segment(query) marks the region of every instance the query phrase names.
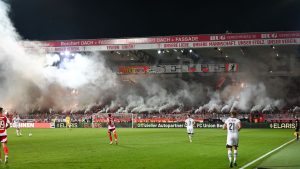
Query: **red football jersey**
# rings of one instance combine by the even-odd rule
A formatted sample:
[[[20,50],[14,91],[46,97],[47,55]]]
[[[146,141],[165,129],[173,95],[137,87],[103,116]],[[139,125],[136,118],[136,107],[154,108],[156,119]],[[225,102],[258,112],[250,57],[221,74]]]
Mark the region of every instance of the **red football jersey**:
[[[108,129],[114,129],[115,128],[114,119],[113,117],[109,117],[107,118],[108,124]]]
[[[0,116],[0,136],[6,136],[7,135],[6,131],[7,123],[10,121],[6,118],[8,117],[2,116]]]

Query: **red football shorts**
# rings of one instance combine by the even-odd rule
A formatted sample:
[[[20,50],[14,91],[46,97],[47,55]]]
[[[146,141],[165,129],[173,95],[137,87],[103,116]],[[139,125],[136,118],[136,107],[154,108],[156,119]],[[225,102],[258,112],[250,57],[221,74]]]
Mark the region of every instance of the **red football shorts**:
[[[0,136],[0,142],[3,143],[7,143],[7,136]]]

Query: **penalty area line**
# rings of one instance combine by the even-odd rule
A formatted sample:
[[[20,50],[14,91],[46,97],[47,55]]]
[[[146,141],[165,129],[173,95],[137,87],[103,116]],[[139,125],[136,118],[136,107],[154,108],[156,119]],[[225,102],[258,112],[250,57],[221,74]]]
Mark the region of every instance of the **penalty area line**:
[[[289,141],[274,149],[258,158],[245,165],[240,168],[240,169],[244,169],[250,166],[256,162],[262,159],[276,151],[291,143],[291,142],[295,140],[295,138]]]

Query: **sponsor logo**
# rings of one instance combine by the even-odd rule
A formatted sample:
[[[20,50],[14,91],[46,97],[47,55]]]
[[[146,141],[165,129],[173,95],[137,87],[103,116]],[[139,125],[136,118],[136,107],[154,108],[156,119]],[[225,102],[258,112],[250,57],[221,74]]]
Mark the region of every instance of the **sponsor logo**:
[[[64,122],[55,122],[55,128],[65,128],[66,127],[66,123]],[[70,126],[71,124],[71,128],[78,128],[79,127],[79,123],[77,122],[71,122]]]
[[[272,39],[277,38],[278,34],[277,36],[277,33],[268,33],[266,34],[261,34],[261,38],[266,39]]]
[[[225,35],[217,35],[213,36],[210,36],[210,40],[215,41],[221,40],[225,40],[226,39]]]
[[[20,127],[25,128],[34,128],[34,123],[20,123]]]
[[[178,123],[137,123],[137,128],[186,128],[185,123],[180,122]],[[215,123],[196,123],[194,127],[197,128],[222,128],[223,126],[223,124]]]
[[[196,127],[199,128],[222,128],[223,126],[223,124],[213,123],[196,123]]]
[[[279,129],[292,129],[296,127],[295,123],[271,123],[270,126],[270,128]]]

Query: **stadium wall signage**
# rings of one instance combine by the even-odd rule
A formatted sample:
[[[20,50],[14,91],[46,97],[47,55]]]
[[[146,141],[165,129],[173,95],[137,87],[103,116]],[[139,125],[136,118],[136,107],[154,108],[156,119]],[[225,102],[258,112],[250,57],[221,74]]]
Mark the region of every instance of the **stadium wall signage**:
[[[43,41],[23,42],[24,46],[29,48],[37,46],[44,52],[61,52],[67,50],[71,52],[86,51],[107,51],[130,50],[138,50],[161,49],[191,48],[204,48],[227,47],[250,46],[282,45],[291,44],[300,44],[300,31],[294,31],[292,32],[274,32],[252,33],[233,33],[221,34],[199,35],[189,35],[167,36],[156,37],[136,38],[108,39],[96,39],[74,40]]]
[[[196,128],[222,128],[223,126],[223,122],[222,124],[218,123],[196,123]]]
[[[242,124],[243,128],[262,128],[281,129],[291,129],[295,128],[295,123],[255,123],[243,122]],[[183,128],[185,127],[184,123],[157,123],[152,122],[148,123],[137,123],[135,126],[138,128]],[[202,123],[197,122],[194,127],[197,128],[221,128],[223,127],[223,123]]]
[[[242,124],[243,128],[262,128],[281,129],[294,129],[295,127],[295,123],[255,123],[243,122]],[[184,128],[186,127],[184,123],[182,122],[163,123],[155,122],[139,122],[134,124],[135,129],[136,128]],[[53,123],[20,123],[20,128],[66,128],[66,123],[64,122],[57,122]],[[71,125],[72,128],[106,128],[106,124],[104,123],[86,123],[72,122]],[[195,126],[193,127],[198,128],[221,128],[223,127],[223,123],[218,123],[196,122]],[[130,122],[126,123],[116,123],[117,127],[126,128],[130,128],[132,124]],[[16,128],[15,124],[12,124],[12,128]]]
[[[86,127],[90,126],[94,128],[105,128],[107,127],[107,123],[105,122],[96,122],[92,124],[91,123],[87,124],[89,123],[79,123],[79,126],[82,127]],[[119,128],[119,127],[122,128],[130,128],[132,127],[132,123],[130,122],[115,122],[116,127]]]
[[[20,128],[53,128],[52,124],[50,123],[19,123]],[[12,124],[12,128],[16,128],[16,126],[13,122]]]
[[[294,129],[295,127],[295,123],[270,123],[270,128],[277,129]]]
[[[156,123],[152,122],[154,123],[137,123],[136,126],[138,128],[186,128],[185,123]],[[197,128],[221,128],[223,125],[224,124],[212,123],[196,123],[195,126]]]
[[[66,122],[55,122],[55,128],[66,128]],[[71,128],[79,128],[79,122],[71,122]]]

